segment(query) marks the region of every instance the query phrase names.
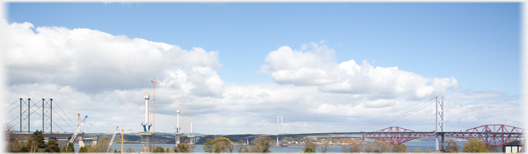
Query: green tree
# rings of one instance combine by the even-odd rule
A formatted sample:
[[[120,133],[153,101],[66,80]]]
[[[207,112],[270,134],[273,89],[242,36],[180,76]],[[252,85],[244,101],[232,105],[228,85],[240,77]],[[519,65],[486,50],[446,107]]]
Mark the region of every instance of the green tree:
[[[61,152],[74,153],[75,151],[73,143],[68,142],[66,146],[64,146],[62,150],[61,151]]]
[[[418,147],[412,152],[415,153],[422,153],[422,152]]]
[[[20,152],[29,153],[30,151],[30,150],[29,146],[25,145],[27,146],[22,146],[20,150]]]
[[[223,153],[228,152],[233,152],[234,146],[233,142],[227,138],[222,137],[222,138],[209,139],[209,137],[203,145],[203,148],[205,152]]]
[[[23,152],[23,151],[21,151],[22,148],[26,146],[25,145],[21,143],[19,139],[15,138],[11,135],[11,133],[6,134],[9,135],[8,140],[7,152]],[[25,151],[24,152],[28,152],[29,151]]]
[[[238,145],[237,148],[236,148],[239,153],[249,153],[250,151],[250,149],[245,145],[243,144],[245,144],[243,140],[240,140]]]
[[[61,150],[60,150],[58,142],[54,139],[48,139],[48,141],[46,145],[45,152],[61,152]]]
[[[254,139],[251,143],[251,152],[255,152],[260,153],[265,152],[263,153],[272,152],[269,150],[271,139],[265,136],[262,135]]]
[[[43,137],[42,131],[37,130],[28,138],[27,145],[26,145],[29,150],[28,152],[39,152],[40,149],[44,149],[46,146],[46,145],[44,141],[44,135]]]
[[[429,148],[426,152],[427,153],[431,153],[432,152]]]
[[[313,147],[309,146],[303,148],[304,153],[315,153],[316,152]]]
[[[407,152],[407,149],[406,145],[402,144],[396,144],[398,145],[394,145],[392,151],[393,152]]]
[[[166,148],[165,152],[168,153],[172,151],[168,148]]]
[[[154,149],[153,153],[156,153],[165,152],[164,148],[160,146],[158,146]]]
[[[315,152],[316,147],[315,140],[310,138],[308,138],[305,142],[305,147],[303,149],[304,152],[307,153],[315,153],[316,151]]]
[[[447,140],[442,145],[444,148],[446,152],[453,153],[458,153],[460,148],[460,145],[457,144],[455,140],[451,139]]]
[[[213,148],[213,139],[207,138],[205,143],[201,144],[203,145],[204,152],[210,152],[208,153],[212,152]]]
[[[79,149],[79,153],[84,153],[89,152],[88,149],[88,147],[86,146],[81,147]]]
[[[473,139],[468,140],[464,145],[462,152],[490,152],[488,151],[490,150],[486,149],[486,145],[481,141],[477,139],[473,138]]]
[[[189,153],[193,152],[193,150],[191,146],[190,148],[187,144],[183,143],[181,143],[177,145],[178,146],[174,148],[174,152],[181,153]]]

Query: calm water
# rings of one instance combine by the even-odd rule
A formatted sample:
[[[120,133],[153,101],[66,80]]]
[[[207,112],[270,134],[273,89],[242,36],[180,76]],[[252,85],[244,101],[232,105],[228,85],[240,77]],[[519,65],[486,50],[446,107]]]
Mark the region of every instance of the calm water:
[[[409,141],[404,143],[407,147],[408,151],[411,152],[413,151],[417,148],[424,152],[429,149],[434,152],[435,146],[435,142],[433,141]],[[292,146],[284,147],[269,147],[273,154],[274,153],[298,153],[302,150],[304,146],[302,145],[290,145]],[[135,154],[142,150],[142,144],[124,144],[123,146],[126,152],[127,147],[128,148],[132,148]],[[342,146],[340,145],[332,145],[327,153],[341,153],[341,150]],[[194,152],[197,153],[202,153],[204,152],[203,147],[202,145],[195,145]],[[156,144],[156,146],[160,146],[164,148],[164,149],[168,148],[172,150],[174,146],[174,144]],[[117,150],[118,151],[122,150],[121,149],[121,145],[119,144],[114,144],[113,143],[112,148]],[[461,146],[461,149],[466,142],[467,141],[463,140],[461,141],[457,141],[457,144]],[[78,146],[77,144],[75,145],[76,151],[78,151]],[[318,154],[320,151],[320,147],[318,147],[317,150]]]

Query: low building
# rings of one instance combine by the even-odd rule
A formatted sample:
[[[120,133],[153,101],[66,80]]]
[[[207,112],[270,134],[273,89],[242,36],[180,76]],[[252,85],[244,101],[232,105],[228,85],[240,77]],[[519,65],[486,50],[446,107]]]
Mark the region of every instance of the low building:
[[[521,142],[522,141],[513,141],[515,142],[511,142],[503,146],[502,147],[503,152],[508,153],[517,153],[524,152],[523,146]]]

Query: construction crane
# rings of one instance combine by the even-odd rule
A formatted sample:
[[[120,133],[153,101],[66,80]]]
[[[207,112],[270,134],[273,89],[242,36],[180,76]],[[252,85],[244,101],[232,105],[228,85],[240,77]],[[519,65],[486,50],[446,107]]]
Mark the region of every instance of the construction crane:
[[[153,125],[152,123],[153,127],[153,131],[151,132],[155,133],[155,85],[160,83],[156,81],[155,78],[152,80],[151,81],[153,84]],[[155,147],[155,135],[152,135],[153,140],[152,144],[153,142],[153,147]]]
[[[113,129],[115,130],[114,133],[109,143],[108,150],[107,148],[107,153],[109,153],[111,148],[111,146],[113,142],[116,135],[117,131],[119,127],[118,125],[116,128],[117,129]]]
[[[78,134],[79,133],[81,132],[82,126],[86,119],[87,119],[87,114],[82,121],[80,123],[77,128],[74,132],[73,135],[69,141],[71,143],[73,143],[74,140]]]
[[[183,106],[188,106],[188,104],[183,103],[179,104],[181,105],[181,116],[182,114],[181,119],[182,127],[183,125],[184,116],[183,111]],[[182,128],[181,126],[179,131],[182,131],[183,132]]]
[[[117,129],[111,129],[107,128],[107,130],[120,130],[121,132],[121,153],[124,153],[124,149],[123,145],[124,139],[124,131],[132,131],[132,129],[122,129],[124,128],[120,129],[116,128]]]

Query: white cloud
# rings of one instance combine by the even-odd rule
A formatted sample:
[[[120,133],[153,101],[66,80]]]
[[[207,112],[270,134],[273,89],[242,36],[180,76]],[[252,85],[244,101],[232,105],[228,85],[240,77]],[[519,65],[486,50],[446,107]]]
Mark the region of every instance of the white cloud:
[[[8,35],[12,41],[7,49],[6,56],[7,73],[10,74],[9,83],[11,85],[26,83],[53,83],[61,85],[68,85],[78,90],[90,92],[99,92],[103,90],[120,90],[143,87],[145,81],[149,81],[153,77],[160,76],[168,68],[175,68],[190,67],[190,70],[203,69],[215,70],[222,67],[218,60],[218,52],[214,51],[208,52],[201,48],[195,48],[189,51],[183,50],[178,46],[144,40],[137,38],[132,39],[125,36],[116,36],[95,30],[79,28],[71,30],[63,27],[37,27],[34,32],[32,23],[14,23],[9,26]],[[211,80],[206,83],[206,86],[212,85],[217,86],[217,80]],[[205,73],[213,76],[217,73],[198,71],[197,74]]]
[[[457,81],[454,77],[448,78],[427,78],[411,72],[400,70],[396,67],[376,67],[372,66],[365,60],[361,66],[353,60],[348,61],[337,64],[335,60],[335,54],[333,50],[323,45],[312,43],[312,51],[293,51],[290,47],[284,46],[275,51],[270,52],[265,60],[268,64],[262,66],[261,71],[265,73],[270,74],[275,82],[283,84],[293,84],[299,86],[316,86],[323,92],[358,94],[368,94],[375,98],[381,97],[392,98],[399,96],[403,96],[411,98],[425,98],[438,95],[443,95],[458,87]],[[303,49],[308,48],[303,45]]]
[[[302,46],[302,51],[295,51],[286,46],[270,52],[265,59],[268,64],[261,66],[261,72],[270,74],[275,83],[229,83],[222,80],[216,71],[223,66],[219,61],[219,51],[207,51],[198,47],[186,51],[175,45],[122,36],[118,36],[90,29],[69,29],[61,27],[33,27],[32,23],[3,23],[7,28],[10,39],[5,54],[8,84],[7,102],[17,101],[19,97],[36,99],[52,98],[74,122],[77,113],[90,116],[83,130],[87,132],[112,132],[105,129],[121,125],[138,131],[142,129],[140,124],[143,120],[143,92],[152,92],[152,85],[149,81],[154,77],[161,83],[156,86],[156,132],[173,132],[175,125],[175,110],[181,109],[180,103],[189,104],[183,109],[183,114],[194,113],[194,132],[210,134],[276,133],[276,116],[280,115],[285,118],[285,133],[292,133],[334,131],[371,131],[394,125],[415,130],[426,130],[434,128],[434,104],[428,104],[419,110],[408,113],[410,115],[385,124],[381,123],[403,114],[437,95],[444,95],[454,102],[471,103],[468,107],[460,107],[455,103],[448,104],[446,112],[448,125],[453,129],[460,129],[474,127],[486,122],[486,117],[473,111],[491,112],[497,108],[501,109],[496,115],[509,114],[503,118],[511,118],[519,114],[518,105],[510,102],[520,99],[516,96],[509,96],[499,92],[483,91],[477,92],[457,91],[457,81],[454,77],[448,78],[427,78],[412,72],[400,70],[396,67],[375,67],[364,61],[360,66],[353,60],[337,64],[333,50],[320,42]],[[66,131],[71,131],[63,120],[56,116],[54,121]],[[6,119],[10,120],[17,117],[17,111],[9,111]],[[41,127],[36,119],[32,124],[33,128]],[[187,117],[185,117],[183,131],[187,132]],[[467,116],[455,116],[469,113]]]

